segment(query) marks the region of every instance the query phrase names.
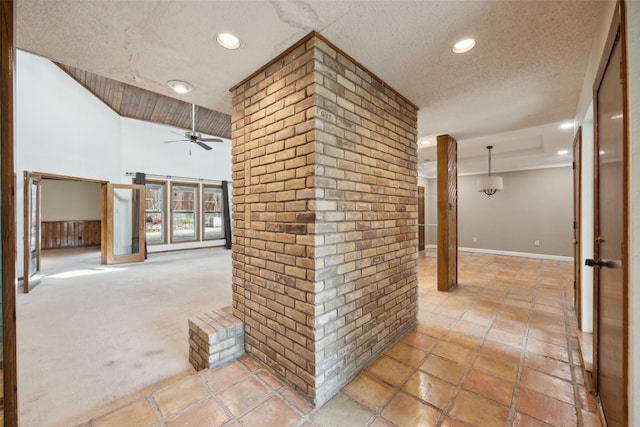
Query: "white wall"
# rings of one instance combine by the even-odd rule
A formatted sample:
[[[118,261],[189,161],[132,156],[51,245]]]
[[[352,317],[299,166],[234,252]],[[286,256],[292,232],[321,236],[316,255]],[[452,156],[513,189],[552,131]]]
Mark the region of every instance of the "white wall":
[[[633,0],[625,2],[627,9],[627,42],[628,75],[629,90],[628,94],[629,108],[630,163],[629,180],[630,184],[629,206],[630,212],[629,235],[630,242],[629,293],[629,377],[629,405],[630,411],[629,426],[640,425],[640,370],[640,339],[637,338],[640,333],[640,291],[638,287],[640,283],[640,151],[640,78],[640,14],[640,1]]]
[[[120,179],[121,125],[120,117],[71,78],[49,60],[21,51],[17,51],[16,82],[16,172],[20,178],[24,170],[79,177],[112,181],[116,182]]]
[[[195,178],[207,180],[231,180],[231,154],[230,141],[226,140],[222,143],[212,143],[213,150],[209,151],[193,146],[189,156],[189,143],[162,144],[162,141],[180,138],[168,131],[184,132],[182,130],[152,123],[122,118],[50,61],[23,51],[18,51],[16,57],[16,124],[15,137],[16,143],[17,203],[17,276],[22,277],[23,203],[23,172],[27,171],[120,183],[132,183],[132,178],[126,172],[138,172]],[[150,247],[150,252],[162,250],[210,246],[210,241]]]
[[[27,171],[111,181],[120,180],[120,120],[119,116],[72,79],[49,60],[21,51],[16,51],[16,90],[15,139],[17,188],[16,197],[17,219],[16,223],[17,245],[16,275],[21,278],[23,272],[23,172]]]
[[[593,108],[591,104],[582,122],[582,136],[581,165],[582,172],[581,187],[581,234],[580,238],[582,259],[576,261],[581,265],[581,330],[587,333],[593,333],[593,291],[594,269],[585,265],[584,259],[593,259],[594,255],[594,158],[594,129]]]
[[[101,184],[88,182],[54,180],[44,179],[41,185],[41,221],[91,220],[101,220]]]
[[[163,141],[181,139],[179,135],[171,132],[184,132],[172,127],[137,120],[122,118],[122,144],[121,163],[123,172],[144,172],[148,174],[157,174],[217,180],[231,180],[231,145],[229,140],[219,143],[212,142],[207,144],[211,146],[213,150],[208,151],[196,145],[187,142],[163,143]]]

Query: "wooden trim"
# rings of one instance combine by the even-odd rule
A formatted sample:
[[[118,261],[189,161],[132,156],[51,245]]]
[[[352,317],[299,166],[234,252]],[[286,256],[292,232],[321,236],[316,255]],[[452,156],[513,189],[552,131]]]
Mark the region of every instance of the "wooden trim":
[[[312,31],[304,37],[270,61],[229,89],[230,93],[234,91],[274,64],[279,61],[297,48],[314,38],[318,38],[341,55],[372,77],[376,82],[393,93],[405,102],[417,110],[420,110],[417,106],[397,91],[391,87],[375,74],[342,50],[336,46],[319,33],[315,31]]]
[[[224,226],[224,232],[225,248],[230,250],[232,247],[232,240],[231,217],[230,210],[229,185],[228,181],[222,181],[223,206]]]
[[[108,183],[103,183],[101,187],[101,264],[107,264],[108,260],[108,254],[110,253],[110,249],[109,245],[111,244],[109,237],[110,230],[108,218],[109,214],[108,210],[110,205],[107,202],[109,196],[108,191]]]
[[[599,209],[597,208],[599,205],[599,183],[598,144],[599,146],[598,135],[599,128],[598,121],[598,116],[599,110],[597,100],[597,89],[593,89],[593,96],[594,132],[593,153],[592,152],[593,162],[594,216],[593,235],[594,239],[597,238],[599,231]],[[599,313],[599,278],[597,272],[594,270],[593,279],[593,325],[591,385],[593,393],[597,395],[598,387],[598,355]],[[593,259],[597,260],[599,255],[598,245],[593,241]]]
[[[603,50],[596,75],[595,76],[593,88],[594,94],[594,100],[596,100],[597,89],[600,87],[609,59],[613,51],[613,48],[616,40],[620,34],[621,20],[621,2],[618,2],[614,12],[605,44]],[[598,117],[597,116],[594,112],[594,117]]]
[[[163,240],[159,242],[147,242],[147,246],[163,245],[168,244],[169,240],[168,229],[169,229],[168,222],[170,217],[168,214],[168,196],[170,195],[169,190],[169,181],[151,179],[147,179],[145,185],[150,184],[163,185],[164,192],[163,197],[163,211],[164,216],[162,224],[163,232]],[[146,222],[145,223],[145,235],[146,233]],[[146,205],[145,207],[145,216],[146,214]],[[145,195],[147,193],[145,190]]]
[[[202,235],[202,241],[209,241],[221,239],[225,239],[224,232],[224,202],[222,199],[224,197],[224,193],[222,190],[222,185],[216,184],[201,184],[201,200],[200,198],[201,215],[202,219],[201,220],[200,227]],[[215,237],[211,237],[207,238],[205,234],[205,201],[204,196],[206,188],[212,188],[221,190],[221,196],[222,206],[221,205],[220,210],[222,225],[222,236]]]
[[[15,197],[16,180],[14,166],[14,89],[15,71],[15,9],[13,0],[0,1],[0,146],[0,156],[2,160],[0,168],[1,192],[1,232],[2,292],[3,376],[3,411],[4,425],[9,427],[18,426],[17,401],[16,321],[15,306],[16,296],[15,273],[16,258]]]
[[[425,248],[425,228],[426,230],[425,221],[425,186],[418,186],[417,192],[418,206],[418,251],[423,251]]]
[[[84,178],[72,176],[52,174],[48,173],[33,171],[35,172],[29,172],[29,176],[33,177],[37,177],[43,179],[59,180],[83,182],[104,184],[110,181],[87,178]]]
[[[142,201],[144,196],[145,189],[144,185],[110,184],[104,184],[102,187],[102,223],[101,230],[102,234],[101,238],[103,243],[101,246],[101,262],[104,264],[111,264],[140,262],[144,262],[144,233],[140,233],[140,221],[144,216],[144,206]],[[131,214],[138,217],[138,231],[132,231],[132,237],[138,237],[137,246],[137,252],[119,255],[114,254],[113,230],[114,224],[112,211],[113,205],[114,191],[120,189],[133,190],[138,190],[140,199],[138,202],[138,209]],[[132,209],[136,208],[134,202]]]
[[[29,293],[31,287],[31,265],[32,255],[30,249],[30,240],[31,228],[30,226],[31,220],[30,216],[31,212],[30,207],[32,207],[31,200],[31,184],[32,180],[37,183],[36,207],[37,219],[36,231],[38,234],[36,241],[36,256],[37,262],[36,269],[36,273],[40,273],[41,241],[41,195],[42,183],[40,177],[32,175],[25,170],[23,184],[23,293]]]
[[[630,163],[629,146],[630,146],[629,123],[628,75],[626,25],[625,3],[620,0],[617,5],[620,21],[621,65],[621,72],[623,123],[623,211],[622,249],[623,293],[623,389],[625,391],[625,399],[624,404],[625,422],[628,422],[629,414],[629,342],[629,259],[630,261],[629,223]]]
[[[574,305],[576,310],[577,318],[578,328],[582,330],[582,278],[581,271],[582,261],[581,238],[582,220],[581,222],[582,182],[582,163],[581,158],[575,158],[576,148],[579,156],[582,156],[582,127],[578,127],[572,146],[574,155],[573,162],[573,172],[574,180],[573,184],[574,196],[573,216],[574,222]]]

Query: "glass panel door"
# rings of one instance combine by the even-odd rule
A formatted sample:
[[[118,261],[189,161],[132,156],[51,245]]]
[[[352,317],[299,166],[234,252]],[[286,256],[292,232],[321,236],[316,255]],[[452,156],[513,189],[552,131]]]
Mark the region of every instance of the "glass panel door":
[[[103,188],[103,242],[107,243],[102,245],[102,260],[103,264],[127,263],[144,261],[144,201],[145,187],[141,185],[105,184]]]
[[[39,177],[31,176],[25,172],[25,179],[24,234],[24,256],[23,289],[24,293],[28,293],[28,291],[40,282],[40,226],[41,220],[40,209],[41,181]]]
[[[197,241],[199,238],[197,223],[197,210],[198,202],[197,198],[198,190],[198,186],[191,184],[172,184],[172,209],[171,213],[172,229],[172,242]]]
[[[166,206],[165,198],[166,196],[165,183],[147,182],[145,188],[145,230],[147,243],[152,244],[157,244],[166,243],[165,228],[166,230],[166,214],[165,216]]]
[[[222,196],[222,187],[203,186],[203,235],[204,240],[224,238],[223,220],[222,213],[223,209]]]

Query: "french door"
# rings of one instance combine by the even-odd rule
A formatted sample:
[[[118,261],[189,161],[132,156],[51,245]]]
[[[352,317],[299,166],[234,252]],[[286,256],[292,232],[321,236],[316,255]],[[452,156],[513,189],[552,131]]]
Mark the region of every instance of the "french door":
[[[144,261],[144,199],[145,185],[103,184],[102,191],[103,196],[102,211],[102,248],[101,255],[103,264],[111,264],[140,262]]]
[[[25,171],[24,188],[24,242],[23,246],[24,252],[23,291],[26,293],[40,282],[40,257],[41,253],[40,238],[41,210],[41,180],[39,176],[33,176]]]

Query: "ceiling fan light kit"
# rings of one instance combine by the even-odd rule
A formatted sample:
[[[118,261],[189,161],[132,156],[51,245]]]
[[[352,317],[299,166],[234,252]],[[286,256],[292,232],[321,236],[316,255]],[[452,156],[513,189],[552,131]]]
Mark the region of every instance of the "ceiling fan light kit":
[[[491,150],[494,146],[487,146],[488,154],[488,175],[478,178],[477,183],[477,191],[482,192],[489,196],[493,195],[498,191],[503,189],[503,180],[501,176],[491,176]]]

